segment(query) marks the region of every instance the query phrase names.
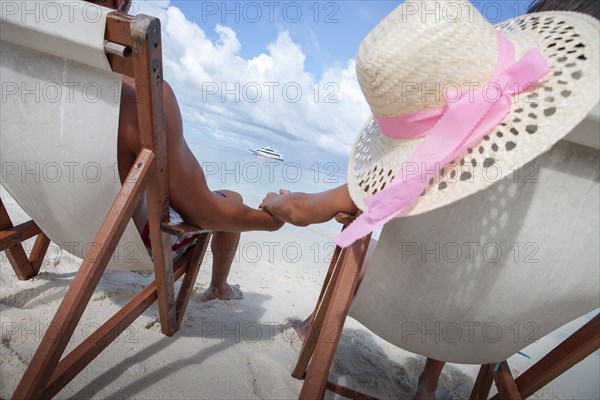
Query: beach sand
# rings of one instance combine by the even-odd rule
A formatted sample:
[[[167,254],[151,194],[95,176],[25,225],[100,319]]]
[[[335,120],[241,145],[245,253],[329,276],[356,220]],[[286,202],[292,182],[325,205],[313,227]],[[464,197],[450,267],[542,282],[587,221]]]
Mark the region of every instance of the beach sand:
[[[200,302],[199,297],[210,279],[210,256],[203,264],[180,330],[172,338],[161,335],[156,304],[147,310],[142,316],[59,393],[57,398],[216,399],[292,399],[298,397],[302,383],[290,376],[302,345],[289,325],[289,319],[302,319],[312,311],[327,269],[327,256],[331,253],[330,238],[321,237],[317,228],[284,227],[278,234],[259,232],[243,234],[240,253],[232,269],[229,282],[239,284],[244,293],[243,300]],[[39,275],[28,281],[18,281],[3,253],[0,268],[0,320],[2,328],[0,363],[0,398],[10,398],[43,334],[78,268],[79,261],[52,244]],[[334,381],[346,383],[352,388],[383,399],[403,399],[412,397],[425,358],[401,350],[376,337],[354,320],[349,319],[339,345],[331,377]],[[150,273],[107,271],[102,278],[68,348],[76,345],[152,280]],[[467,399],[477,371],[477,366],[448,365],[443,372],[437,394],[440,399]],[[3,199],[14,223],[25,221],[28,216],[4,193]],[[549,389],[544,389],[533,398],[567,398]],[[303,249],[301,256],[294,253],[298,248]],[[328,392],[327,398],[337,397]],[[25,248],[32,248],[30,240]]]

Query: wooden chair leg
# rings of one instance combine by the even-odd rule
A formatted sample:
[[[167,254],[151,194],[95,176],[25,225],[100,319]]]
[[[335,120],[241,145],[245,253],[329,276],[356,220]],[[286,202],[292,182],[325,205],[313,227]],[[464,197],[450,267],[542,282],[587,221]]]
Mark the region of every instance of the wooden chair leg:
[[[158,302],[161,331],[168,336],[175,334],[177,324],[170,238],[168,233],[161,230],[162,223],[169,223],[169,205],[166,135],[166,121],[164,113],[161,34],[160,20],[144,15],[138,15],[131,24],[133,69],[136,82],[137,111],[140,136],[140,142],[143,148],[152,150],[155,154],[155,164],[153,165],[152,178],[147,191],[147,203],[151,242],[156,245],[152,246],[155,275],[158,286]]]
[[[317,305],[321,303],[326,290],[326,287],[330,280],[336,266],[340,258],[342,250],[339,246],[336,246],[330,262],[326,276],[317,301]],[[316,312],[316,306],[315,309]]]
[[[82,370],[92,361],[148,308],[157,300],[157,284],[155,280],[130,301],[112,317],[61,360],[51,377],[48,385],[41,398],[51,398],[58,393]],[[187,269],[191,258],[191,254],[186,254],[174,264],[174,270],[175,280],[179,279]]]
[[[11,241],[5,233],[8,229],[13,228],[13,225],[2,201],[0,199],[0,229],[3,233],[1,250],[4,250],[13,269],[19,280],[26,280],[35,275],[34,269],[31,265],[19,240],[19,243],[11,245]]]
[[[304,341],[295,367],[291,375],[297,379],[303,379],[305,375],[308,364],[316,346],[317,339],[320,327],[322,327],[325,317],[325,312],[327,307],[330,303],[333,295],[333,285],[330,285],[331,282],[335,282],[338,278],[339,272],[342,267],[340,262],[342,251],[340,247],[336,247],[316,305],[308,331]]]
[[[299,398],[304,399],[323,399],[329,373],[335,354],[338,342],[341,336],[344,322],[358,283],[361,269],[370,239],[370,235],[355,243],[345,251],[341,261],[340,276],[329,284],[333,286],[333,297],[326,307],[324,322],[320,329],[315,349]]]
[[[470,396],[470,400],[487,400],[493,381],[493,377],[492,370],[488,364],[486,364],[481,366],[480,370],[477,377],[473,388]]]
[[[155,277],[158,287],[158,301],[159,317],[162,333],[168,336],[172,336],[177,330],[176,310],[175,305],[174,278],[172,272],[167,272],[172,269],[172,260],[170,234],[160,231],[156,216],[152,219],[156,222],[153,229],[150,222],[150,231],[152,243],[160,243],[159,246],[152,245],[152,253],[154,264],[154,269]],[[153,201],[149,199],[148,204],[149,215],[152,214],[150,204]],[[153,230],[158,230],[153,237],[152,233]]]
[[[36,275],[35,270],[29,261],[25,252],[21,244],[5,249],[5,251],[8,259],[15,273],[19,280],[27,280]]]
[[[33,268],[36,275],[38,274],[42,263],[50,243],[50,239],[43,233],[40,233],[36,238],[35,242],[29,257],[30,262]]]
[[[144,190],[148,177],[148,172],[154,160],[154,155],[151,151],[143,149],[118,194],[110,210],[102,224],[93,242],[95,246],[90,247],[74,279],[26,370],[24,375],[13,395],[13,399],[36,399],[41,397],[99,281],[101,276],[112,256],[120,238],[130,220]]]
[[[176,305],[176,309],[177,323],[176,327],[178,330],[182,322],[185,311],[189,302],[194,285],[200,269],[201,263],[206,253],[211,234],[212,233],[204,233],[199,235],[192,251],[191,257],[181,284],[177,298]]]
[[[58,393],[82,370],[92,361],[148,308],[157,300],[157,282],[154,281],[128,303],[112,317],[60,361],[50,379],[42,398],[51,398]],[[175,282],[184,275],[178,298],[178,310],[182,316],[177,318],[180,323],[191,294],[191,290],[196,279],[200,264],[206,252],[211,233],[205,233],[200,235],[194,248],[174,263],[173,270]],[[192,283],[187,285],[184,280]]]
[[[0,199],[0,251],[5,251],[7,258],[19,280],[27,280],[34,276],[38,273],[46,251],[49,244],[49,239],[43,234],[39,228],[33,221],[29,221],[14,227],[2,201]],[[28,258],[21,243],[36,235],[38,235],[30,256]]]
[[[600,313],[561,343],[554,349],[514,380],[523,398],[527,398],[535,393],[569,369],[600,348]],[[491,400],[498,400],[500,396],[494,396]]]
[[[493,364],[488,364],[498,391],[499,398],[502,400],[521,400],[522,397],[511,373],[508,365],[506,361],[503,361],[497,366]]]

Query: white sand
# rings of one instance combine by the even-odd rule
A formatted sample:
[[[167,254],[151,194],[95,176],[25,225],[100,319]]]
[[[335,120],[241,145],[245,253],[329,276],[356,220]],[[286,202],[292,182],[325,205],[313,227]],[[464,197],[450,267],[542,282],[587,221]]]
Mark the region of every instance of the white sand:
[[[204,262],[181,328],[172,338],[161,335],[156,304],[148,310],[59,394],[56,398],[217,399],[296,399],[303,384],[290,376],[300,349],[297,336],[286,325],[288,318],[303,318],[311,312],[327,268],[326,258],[332,248],[325,243],[329,239],[319,236],[318,230],[286,227],[278,233],[251,233],[243,234],[239,259],[233,267],[229,282],[240,284],[245,296],[243,300],[200,302],[198,296],[205,289],[210,276],[210,259]],[[0,364],[0,398],[10,398],[77,269],[79,261],[52,244],[39,275],[24,283],[17,280],[4,254],[0,258],[0,317],[2,329]],[[377,338],[355,321],[349,319],[337,353],[331,378],[366,393],[382,398],[404,399],[412,396],[424,361],[422,357],[400,350]],[[68,348],[72,348],[143,288],[152,278],[150,274],[106,271]],[[445,368],[437,394],[439,399],[467,399],[478,368],[450,365]],[[27,216],[4,194],[3,198],[14,223],[23,222]],[[536,398],[564,398],[549,390],[543,390]],[[302,248],[302,255],[295,261],[297,248]]]

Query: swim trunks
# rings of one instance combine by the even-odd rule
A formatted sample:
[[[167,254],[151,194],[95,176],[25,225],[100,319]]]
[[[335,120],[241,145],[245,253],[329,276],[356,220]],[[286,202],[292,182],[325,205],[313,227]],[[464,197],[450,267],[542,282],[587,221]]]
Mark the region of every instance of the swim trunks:
[[[198,235],[195,235],[187,237],[183,237],[174,235],[170,235],[171,242],[172,258],[175,259],[181,256],[195,244]],[[152,251],[149,224],[147,220],[141,236],[147,251],[152,259]],[[169,216],[171,224],[176,224],[183,223],[184,221],[180,214],[171,207],[169,209]],[[217,191],[212,192],[217,195],[225,198],[226,196]]]

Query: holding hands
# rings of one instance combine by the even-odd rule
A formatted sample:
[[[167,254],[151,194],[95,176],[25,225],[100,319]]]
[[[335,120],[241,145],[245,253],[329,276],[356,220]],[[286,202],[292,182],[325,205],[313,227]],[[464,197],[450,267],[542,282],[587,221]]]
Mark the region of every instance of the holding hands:
[[[325,222],[332,219],[340,212],[350,215],[354,215],[357,210],[348,192],[347,185],[343,185],[334,189],[320,193],[310,194],[280,189],[278,193],[272,192],[268,192],[258,207],[262,210],[268,212],[277,218],[285,222],[298,226],[306,226],[312,224]]]
[[[261,203],[260,202],[259,208],[265,211],[269,211],[269,206],[274,202],[276,203],[281,201],[285,201],[285,199],[281,199],[281,196],[283,196],[287,195],[291,193],[291,191],[285,189],[281,189],[280,188],[279,193],[272,192],[268,192],[265,196]]]
[[[302,208],[300,204],[302,197],[310,196],[302,193],[292,193],[291,191],[284,189],[280,189],[278,193],[272,192],[268,192],[260,204],[259,209],[268,212],[277,218],[287,223],[304,226],[299,219],[298,215]]]

